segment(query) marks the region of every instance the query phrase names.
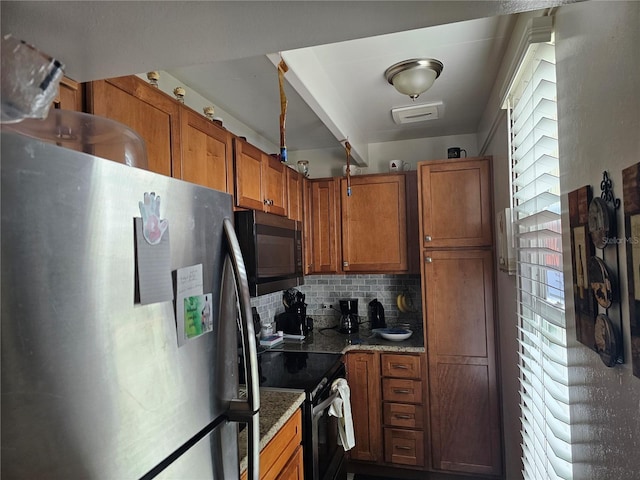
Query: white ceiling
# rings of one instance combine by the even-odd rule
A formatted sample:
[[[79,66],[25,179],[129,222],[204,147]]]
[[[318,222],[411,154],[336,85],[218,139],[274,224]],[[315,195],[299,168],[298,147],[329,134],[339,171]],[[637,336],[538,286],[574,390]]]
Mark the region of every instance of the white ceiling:
[[[570,3],[576,0],[473,1],[345,1],[221,2],[137,1],[47,2],[2,1],[1,34],[11,33],[64,62],[68,76],[79,82],[161,69],[169,72],[278,146],[279,142],[279,92],[275,63],[280,52],[291,70],[287,74],[287,147],[292,150],[334,147],[346,137],[359,153],[355,159],[365,162],[367,143],[475,132],[512,27],[512,14]],[[433,57],[445,63],[443,73],[432,88],[419,97],[415,103],[444,102],[443,118],[432,122],[396,126],[391,119],[390,108],[413,103],[399,94],[384,79],[385,68],[398,61],[417,57]]]
[[[286,90],[288,102],[286,129],[287,145],[290,150],[300,150],[332,147],[345,138],[364,144],[475,132],[494,80],[515,20],[515,14],[473,20],[305,48],[281,53],[291,70],[284,77],[288,80],[291,76],[311,78],[298,92],[288,82]],[[279,121],[280,105],[277,70],[274,63],[280,59],[276,53],[272,62],[265,55],[172,69],[168,72],[277,145],[279,141]],[[412,102],[410,98],[400,94],[383,78],[386,68],[399,61],[418,57],[432,57],[444,62],[444,70],[432,88]],[[392,119],[391,108],[442,101],[439,120],[398,125]],[[320,120],[341,124],[339,128],[328,129]]]

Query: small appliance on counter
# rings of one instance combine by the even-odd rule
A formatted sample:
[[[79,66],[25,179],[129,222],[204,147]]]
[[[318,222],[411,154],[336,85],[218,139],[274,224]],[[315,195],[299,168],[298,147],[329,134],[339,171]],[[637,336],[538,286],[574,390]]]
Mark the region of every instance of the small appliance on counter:
[[[310,330],[310,323],[306,313],[305,295],[296,289],[293,288],[283,291],[283,304],[285,308],[285,312],[276,316],[276,330],[282,331],[286,334],[299,335],[307,335]]]
[[[358,310],[358,299],[346,299],[342,300],[339,300],[341,314],[339,326],[339,332],[349,334],[357,332],[359,327]]]
[[[386,328],[386,325],[384,312],[384,308],[381,302],[378,302],[377,298],[369,302],[369,317],[370,325],[371,329],[380,328]]]

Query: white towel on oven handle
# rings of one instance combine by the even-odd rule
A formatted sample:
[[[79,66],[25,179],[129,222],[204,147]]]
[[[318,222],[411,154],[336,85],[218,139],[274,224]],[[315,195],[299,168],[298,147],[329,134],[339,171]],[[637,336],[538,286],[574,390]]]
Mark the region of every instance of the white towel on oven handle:
[[[355,446],[355,438],[351,411],[350,396],[350,389],[347,382],[343,377],[335,380],[332,384],[331,390],[337,394],[329,408],[329,414],[338,418],[338,429],[340,442],[346,452]]]

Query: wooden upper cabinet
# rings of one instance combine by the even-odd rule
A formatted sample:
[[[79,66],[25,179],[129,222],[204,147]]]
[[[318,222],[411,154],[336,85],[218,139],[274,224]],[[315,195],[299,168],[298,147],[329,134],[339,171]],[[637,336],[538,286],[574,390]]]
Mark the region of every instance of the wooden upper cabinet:
[[[304,177],[297,171],[291,168],[286,168],[286,173],[288,189],[288,206],[287,210],[288,214],[288,218],[301,222],[303,221],[303,209],[304,205],[303,200],[303,189]]]
[[[181,157],[174,170],[174,176],[186,181],[229,193],[233,193],[232,147],[231,134],[196,112],[187,107],[182,107],[180,112],[181,118]]]
[[[306,248],[310,253],[309,273],[334,273],[339,271],[339,248],[340,228],[338,203],[339,205],[339,195],[337,191],[338,182],[331,179],[309,180],[310,188],[309,214],[306,220],[309,230],[309,241]]]
[[[236,203],[237,207],[259,210],[284,216],[287,212],[287,197],[286,166],[274,158],[245,141],[236,137],[234,141],[235,183]]]
[[[501,472],[501,449],[500,418],[496,366],[497,362],[495,343],[493,276],[493,256],[491,249],[451,249],[447,250],[425,250],[423,268],[423,303],[426,309],[426,323],[430,392],[431,443],[433,468],[441,470],[499,476]]]
[[[470,159],[422,162],[419,165],[419,185],[420,211],[422,230],[422,245],[426,248],[491,246],[493,229],[491,208],[492,200],[492,186],[490,157]]]
[[[287,175],[286,171],[288,168],[275,157],[262,153],[262,173],[263,179],[264,197],[267,201],[264,209],[268,212],[283,216],[287,216],[288,204],[288,192]]]
[[[234,138],[235,190],[236,206],[263,211],[264,205],[261,168],[262,162],[262,152],[258,149],[250,144],[238,138]]]
[[[169,176],[173,175],[173,169],[178,167],[180,156],[180,104],[159,90],[135,76],[127,76],[91,82],[86,85],[87,93],[87,109],[91,113],[109,118],[127,125],[141,136],[145,143],[147,154],[147,170]],[[123,158],[121,163],[128,163]]]
[[[351,178],[351,196],[347,196],[347,179],[341,178],[342,244],[342,267],[344,271],[374,272],[378,271],[393,272],[404,272],[408,270],[407,251],[407,216],[405,182],[405,174],[385,174]]]
[[[63,77],[59,84],[58,94],[54,100],[54,108],[57,108],[65,110],[71,110],[81,112],[84,110],[83,94],[83,89],[82,84],[79,83],[66,77]]]

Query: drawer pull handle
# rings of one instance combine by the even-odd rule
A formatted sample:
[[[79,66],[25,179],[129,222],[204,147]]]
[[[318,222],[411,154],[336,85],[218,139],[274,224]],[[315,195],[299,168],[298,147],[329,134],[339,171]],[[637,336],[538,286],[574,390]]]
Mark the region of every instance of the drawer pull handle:
[[[395,448],[401,450],[411,450],[411,447],[406,446],[396,445]]]
[[[408,365],[404,364],[392,364],[392,368],[398,369],[402,369],[407,370],[409,369]]]
[[[411,393],[410,390],[406,389],[393,389],[394,393],[399,394],[407,394]]]
[[[395,418],[400,419],[413,419],[414,417],[413,415],[401,414],[397,414],[396,413]]]

